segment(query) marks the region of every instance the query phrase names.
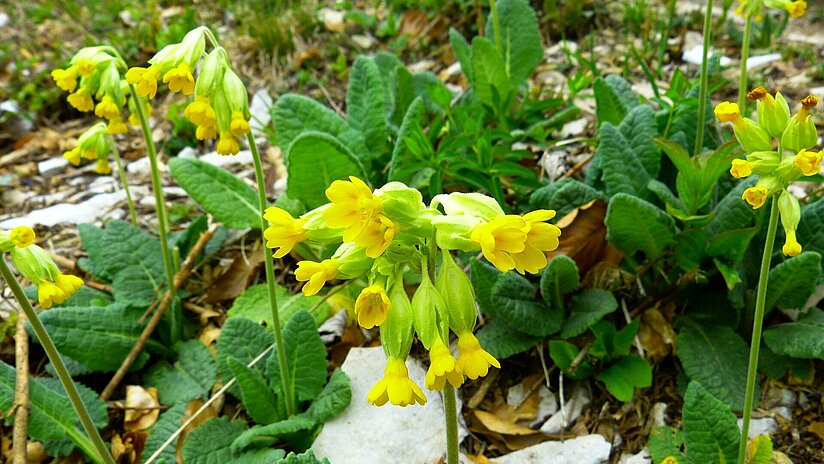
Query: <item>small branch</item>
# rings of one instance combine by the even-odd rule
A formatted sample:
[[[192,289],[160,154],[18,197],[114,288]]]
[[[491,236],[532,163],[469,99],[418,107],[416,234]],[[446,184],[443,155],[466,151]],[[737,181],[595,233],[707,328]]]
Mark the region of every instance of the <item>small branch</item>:
[[[573,360],[569,366],[567,370],[569,374],[574,374],[577,369],[589,350],[593,344],[593,340],[591,340],[582,348]]]
[[[15,338],[16,381],[14,406],[15,410],[15,420],[13,432],[13,464],[28,464],[27,454],[29,405],[29,340],[25,324],[27,319],[22,309],[18,309]]]
[[[103,391],[100,396],[104,401],[109,399],[118,385],[137,358],[167,309],[171,304],[177,290],[190,275],[195,261],[214,234],[216,227],[215,225],[201,235],[197,243],[193,246],[179,271],[175,274],[172,287],[166,292],[157,309],[142,332],[140,337],[115,374]]]

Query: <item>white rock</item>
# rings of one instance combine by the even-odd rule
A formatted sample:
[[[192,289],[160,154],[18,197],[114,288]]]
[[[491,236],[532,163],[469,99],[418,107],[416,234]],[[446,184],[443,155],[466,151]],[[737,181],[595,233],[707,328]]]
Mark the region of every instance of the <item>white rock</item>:
[[[246,164],[251,165],[252,161],[251,151],[247,150],[242,150],[236,155],[226,156],[217,154],[216,152],[210,152],[200,157],[200,160],[219,167],[224,167],[239,164]]]
[[[163,187],[163,191],[166,198],[170,197],[175,198],[187,197],[188,193],[183,189],[179,187]]]
[[[757,418],[751,419],[747,438],[752,439],[760,435],[770,435],[778,429],[778,424],[775,419],[768,417],[763,418]],[[743,419],[738,419],[738,424],[740,430],[743,424]]]
[[[10,190],[2,193],[2,203],[5,208],[22,203],[24,201],[29,198],[33,197],[35,193],[31,191]]]
[[[63,170],[69,163],[65,158],[61,157],[52,157],[38,163],[38,170],[41,175],[47,177],[53,176]]]
[[[617,464],[652,464],[652,460],[647,449],[644,449],[638,453],[634,455],[622,455]]]
[[[506,455],[490,461],[496,464],[599,464],[605,463],[609,457],[612,446],[600,435],[588,435],[565,441],[547,441]]]
[[[149,176],[151,171],[149,158],[147,156],[139,159],[135,161],[129,163],[126,167],[126,172],[140,176]]]
[[[665,426],[667,417],[666,413],[668,405],[662,402],[654,403],[652,410],[653,422],[653,426]]]
[[[344,32],[345,28],[344,18],[345,16],[345,12],[325,7],[319,10],[318,15],[319,19],[323,22],[326,29],[332,32]]]
[[[575,120],[565,123],[560,132],[559,138],[564,139],[571,137],[578,136],[582,135],[586,129],[589,123],[589,118],[580,118]]]
[[[685,50],[682,55],[682,58],[685,62],[696,65],[702,65],[703,50],[703,46],[696,46]],[[726,66],[732,63],[732,61],[729,57],[722,56],[720,63],[722,66]],[[710,57],[714,54],[711,50],[708,56]]]
[[[359,47],[363,49],[367,50],[373,47],[376,41],[375,38],[370,35],[352,35],[351,40]]]
[[[447,77],[452,77],[462,72],[462,70],[461,65],[459,61],[457,61],[451,65],[447,68],[446,73]]]
[[[122,190],[117,192],[96,195],[81,203],[75,204],[62,203],[32,212],[22,217],[14,218],[0,222],[0,228],[8,229],[22,225],[31,226],[37,224],[49,227],[59,224],[73,224],[93,222],[99,218],[108,214],[115,204],[125,199],[125,194]]]
[[[565,425],[571,424],[580,416],[584,406],[588,404],[591,400],[590,395],[586,387],[579,384],[576,388],[572,396],[567,398],[564,404],[563,411],[558,411],[548,419],[541,428],[541,431],[548,434],[556,434],[560,433],[565,429]]]
[[[539,389],[540,400],[535,420],[529,425],[534,428],[538,426],[544,422],[549,417],[558,411],[558,402],[555,394],[544,385],[542,385]]]
[[[180,158],[186,158],[190,159],[192,158],[196,158],[199,153],[198,150],[193,147],[189,146],[185,146],[178,154],[177,157]]]
[[[265,89],[260,89],[254,94],[249,108],[251,115],[250,125],[254,136],[256,137],[264,135],[262,131],[269,123],[271,119],[271,115],[270,110],[273,105],[273,99]]]
[[[747,64],[748,70],[754,70],[765,67],[768,64],[772,62],[777,61],[781,59],[781,54],[775,53],[770,54],[752,56],[747,59]]]
[[[426,59],[410,64],[408,68],[410,72],[414,73],[431,70],[436,64],[434,60],[430,59]]]
[[[568,167],[567,161],[568,157],[566,152],[562,150],[546,151],[540,159],[539,163],[550,180],[554,181],[558,179],[567,171]]]
[[[352,348],[341,368],[351,379],[352,403],[341,415],[326,423],[312,446],[312,450],[319,459],[327,457],[336,464],[435,464],[446,454],[446,442],[442,399],[440,394],[423,389],[428,401],[424,406],[409,406],[402,408],[388,404],[381,407],[373,406],[366,401],[367,394],[374,384],[382,378],[386,362],[382,348]],[[425,370],[419,361],[411,359],[407,361],[410,378],[420,386],[424,386]]]
[[[0,27],[5,27],[9,24],[10,20],[10,16],[6,13],[4,12],[0,12]]]

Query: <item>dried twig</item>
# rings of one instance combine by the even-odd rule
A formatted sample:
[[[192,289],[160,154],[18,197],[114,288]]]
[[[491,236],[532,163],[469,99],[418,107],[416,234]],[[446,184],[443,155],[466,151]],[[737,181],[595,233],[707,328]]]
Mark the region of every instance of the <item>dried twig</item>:
[[[15,338],[16,381],[14,406],[15,410],[15,420],[13,432],[13,464],[27,464],[28,421],[30,405],[29,400],[29,340],[25,325],[26,317],[22,309],[18,309]]]
[[[144,329],[138,340],[113,377],[102,392],[100,396],[104,401],[109,399],[118,385],[137,358],[167,309],[171,304],[177,290],[190,275],[195,261],[212,237],[216,229],[215,225],[201,235],[197,243],[193,246],[181,267],[174,277],[172,286],[164,295],[156,311]]]

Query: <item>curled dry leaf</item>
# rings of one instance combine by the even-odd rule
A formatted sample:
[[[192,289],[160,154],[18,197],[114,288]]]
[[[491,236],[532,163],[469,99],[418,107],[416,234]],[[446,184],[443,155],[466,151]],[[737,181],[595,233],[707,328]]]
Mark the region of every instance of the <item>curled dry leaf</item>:
[[[664,358],[672,351],[672,347],[676,336],[671,324],[671,318],[674,308],[671,303],[666,305],[663,309],[667,316],[659,310],[659,304],[643,312],[641,318],[641,324],[638,335],[641,343],[648,357],[654,360],[659,360]]]
[[[131,464],[140,463],[142,454],[148,434],[146,432],[138,431],[124,434],[122,437],[118,434],[114,435],[111,442],[111,450],[113,458],[120,464]]]
[[[150,387],[145,389],[141,386],[129,385],[126,389],[125,411],[124,428],[129,431],[145,430],[155,424],[160,412],[160,404],[158,400],[158,393],[156,388]]]
[[[549,254],[550,259],[557,255],[567,255],[575,261],[579,269],[581,275],[586,276],[595,265],[601,263],[607,263],[616,269],[622,258],[622,254],[613,246],[606,241],[606,228],[604,221],[606,215],[607,203],[603,200],[597,199],[575,209],[562,218],[558,220],[556,224],[562,231],[559,248]],[[602,268],[599,272],[604,272]]]
[[[242,254],[236,257],[228,269],[217,278],[212,280],[213,285],[208,288],[206,294],[206,302],[213,303],[233,299],[239,296],[249,285],[251,279],[255,274],[263,263],[264,252],[262,247],[257,246],[251,252],[247,252],[245,259]]]

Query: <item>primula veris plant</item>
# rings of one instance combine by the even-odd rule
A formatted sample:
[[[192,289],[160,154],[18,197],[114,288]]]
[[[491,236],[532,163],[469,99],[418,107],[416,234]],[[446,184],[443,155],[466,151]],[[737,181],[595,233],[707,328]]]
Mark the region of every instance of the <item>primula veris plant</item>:
[[[739,5],[736,10],[737,14],[744,17],[753,16],[760,18],[763,13],[763,7],[786,11],[792,19],[796,19],[805,15],[807,8],[807,3],[803,0],[740,0]]]
[[[94,171],[99,174],[109,174],[112,170],[109,164],[109,156],[113,151],[117,149],[111,134],[107,132],[107,125],[101,122],[92,126],[81,134],[75,147],[68,151],[63,153],[63,157],[75,166],[80,166],[81,158],[92,161],[96,161],[96,165]]]
[[[374,191],[358,177],[336,180],[325,191],[330,202],[296,218],[278,207],[269,207],[263,216],[272,224],[264,233],[275,257],[283,257],[299,243],[314,245],[340,245],[330,258],[319,261],[300,261],[295,272],[297,280],[304,282],[303,293],[314,296],[329,280],[365,278],[369,282],[357,298],[354,309],[359,324],[365,328],[379,326],[384,350],[388,358],[385,375],[368,394],[368,400],[375,405],[390,403],[400,406],[425,403],[426,396],[409,377],[405,362],[415,335],[429,352],[430,363],[425,386],[431,390],[443,390],[447,384],[458,388],[466,377],[473,379],[487,375],[491,366],[500,367],[499,362],[484,349],[473,333],[476,320],[475,298],[471,282],[449,253],[453,250],[479,252],[500,270],[536,273],[547,265],[546,253],[557,248],[560,229],[545,222],[555,216],[555,211],[539,210],[522,216],[506,215],[495,200],[482,194],[455,193],[437,196],[426,206],[419,191],[399,182],[392,182]],[[420,274],[420,283],[410,302],[405,287],[405,276]],[[448,346],[450,332],[457,335],[458,357],[454,357]]]
[[[736,137],[746,154],[746,159],[733,160],[730,172],[737,180],[754,174],[760,176],[756,185],[746,189],[741,198],[755,209],[761,208],[771,196],[777,198],[782,225],[785,231],[786,240],[782,250],[785,255],[796,256],[803,250],[796,238],[796,232],[801,216],[799,201],[787,189],[790,183],[804,176],[811,176],[819,173],[824,152],[811,150],[817,142],[817,131],[809,114],[817,104],[819,99],[811,95],[802,100],[800,110],[793,117],[789,117],[789,105],[779,92],[773,97],[761,86],[748,93],[749,98],[757,101],[758,122],[742,116],[736,103],[722,102],[714,110],[719,121],[732,123]],[[778,149],[773,150],[774,138]]]

